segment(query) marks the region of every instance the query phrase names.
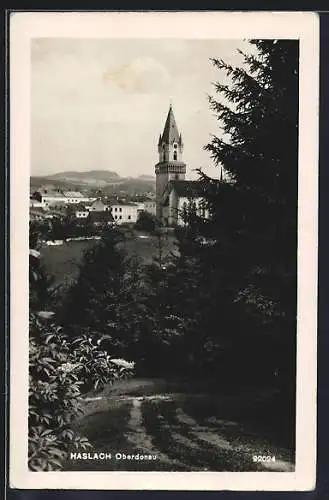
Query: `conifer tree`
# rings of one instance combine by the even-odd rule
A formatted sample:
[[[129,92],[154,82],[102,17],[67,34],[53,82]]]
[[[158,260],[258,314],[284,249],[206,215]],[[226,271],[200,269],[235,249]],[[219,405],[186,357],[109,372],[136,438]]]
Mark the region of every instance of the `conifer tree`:
[[[118,237],[115,231],[110,231],[105,234],[101,240],[92,247],[85,251],[78,278],[76,282],[69,292],[62,311],[59,312],[62,321],[67,328],[77,332],[79,328],[86,328],[97,331],[103,331],[108,330],[112,324],[115,326],[122,292],[122,286],[124,278],[125,268],[124,256],[122,252],[117,249]]]
[[[208,318],[217,319],[221,326],[212,332],[214,339],[217,335],[222,347],[230,345],[238,366],[255,366],[270,373],[278,367],[293,380],[295,356],[296,292],[298,148],[298,42],[289,40],[250,41],[251,54],[243,53],[244,65],[238,69],[218,59],[211,59],[214,66],[229,77],[230,84],[215,83],[216,96],[209,96],[210,106],[217,116],[221,130],[220,136],[214,136],[206,148],[219,169],[224,169],[229,180],[218,182],[200,172],[202,182],[206,185],[205,196],[212,218],[207,224],[199,222],[199,232],[205,232],[216,241],[215,245],[198,249],[208,297]]]
[[[67,334],[73,337],[78,337],[83,333],[87,334],[102,341],[102,347],[120,356],[136,356],[137,348],[146,319],[143,299],[145,294],[143,280],[141,280],[139,266],[132,259],[128,259],[125,253],[118,245],[122,239],[118,229],[107,229],[98,243],[85,252],[77,281],[69,291],[63,303],[57,312],[58,320],[63,326]]]

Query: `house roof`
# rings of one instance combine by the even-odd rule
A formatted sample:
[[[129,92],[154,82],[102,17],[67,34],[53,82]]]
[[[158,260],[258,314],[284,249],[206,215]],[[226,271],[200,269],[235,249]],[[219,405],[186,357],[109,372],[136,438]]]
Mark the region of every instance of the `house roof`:
[[[169,110],[165,124],[164,129],[162,136],[160,134],[159,140],[159,144],[165,143],[166,144],[171,144],[174,142],[181,143],[181,137],[178,131],[178,130],[173,112],[171,104]]]
[[[46,191],[41,190],[40,192],[39,190],[39,194],[43,196],[44,197],[60,198],[64,198],[65,196],[63,192],[59,191],[52,191],[44,190]]]
[[[141,204],[140,203],[128,202],[119,202],[111,204],[111,207],[121,207],[121,208],[125,206],[133,207],[137,207]]]
[[[69,197],[82,198],[84,197],[82,193],[77,191],[64,191],[64,196]]]
[[[89,220],[92,222],[112,222],[115,220],[114,219],[110,211],[93,211],[89,213]]]
[[[96,205],[106,206],[106,203],[105,203],[99,198],[95,200],[91,203],[91,206],[98,206]]]

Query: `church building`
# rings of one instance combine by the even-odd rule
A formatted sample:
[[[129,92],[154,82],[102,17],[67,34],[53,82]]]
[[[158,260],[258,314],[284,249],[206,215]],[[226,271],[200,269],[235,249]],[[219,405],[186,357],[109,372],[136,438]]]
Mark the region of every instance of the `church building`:
[[[163,132],[159,137],[158,146],[159,162],[155,165],[156,183],[156,216],[167,226],[172,226],[185,223],[182,216],[185,210],[193,205],[200,215],[206,217],[207,213],[203,206],[201,194],[201,187],[199,181],[186,180],[186,165],[183,159],[183,154],[184,146],[182,137],[178,130],[171,104],[170,106]]]

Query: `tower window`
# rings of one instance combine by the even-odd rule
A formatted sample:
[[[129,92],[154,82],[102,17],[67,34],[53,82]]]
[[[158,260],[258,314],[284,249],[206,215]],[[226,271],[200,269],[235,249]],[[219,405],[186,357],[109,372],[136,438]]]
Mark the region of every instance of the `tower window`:
[[[175,151],[173,156],[174,160],[177,160],[177,152]]]
[[[174,144],[174,148],[177,149],[177,144]]]

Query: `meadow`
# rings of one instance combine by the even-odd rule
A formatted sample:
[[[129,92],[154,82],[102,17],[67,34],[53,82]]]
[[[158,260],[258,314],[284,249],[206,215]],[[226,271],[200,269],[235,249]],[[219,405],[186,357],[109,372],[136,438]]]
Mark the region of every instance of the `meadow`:
[[[62,245],[54,246],[45,246],[41,248],[41,253],[46,272],[54,277],[54,284],[63,284],[68,283],[77,278],[82,260],[84,251],[98,243],[92,240],[85,241],[74,241],[66,242]],[[157,237],[140,232],[131,231],[118,246],[127,254],[127,257],[136,257],[146,264],[151,263],[153,259],[159,256],[159,242]],[[174,239],[173,235],[165,235],[160,241],[162,256],[164,257],[175,250]]]
[[[72,281],[78,276],[80,265],[82,261],[84,251],[94,245],[95,245],[95,241],[88,240],[90,241],[71,241],[58,246],[45,246],[40,249],[43,263],[47,273],[53,276],[55,284],[61,284]]]

